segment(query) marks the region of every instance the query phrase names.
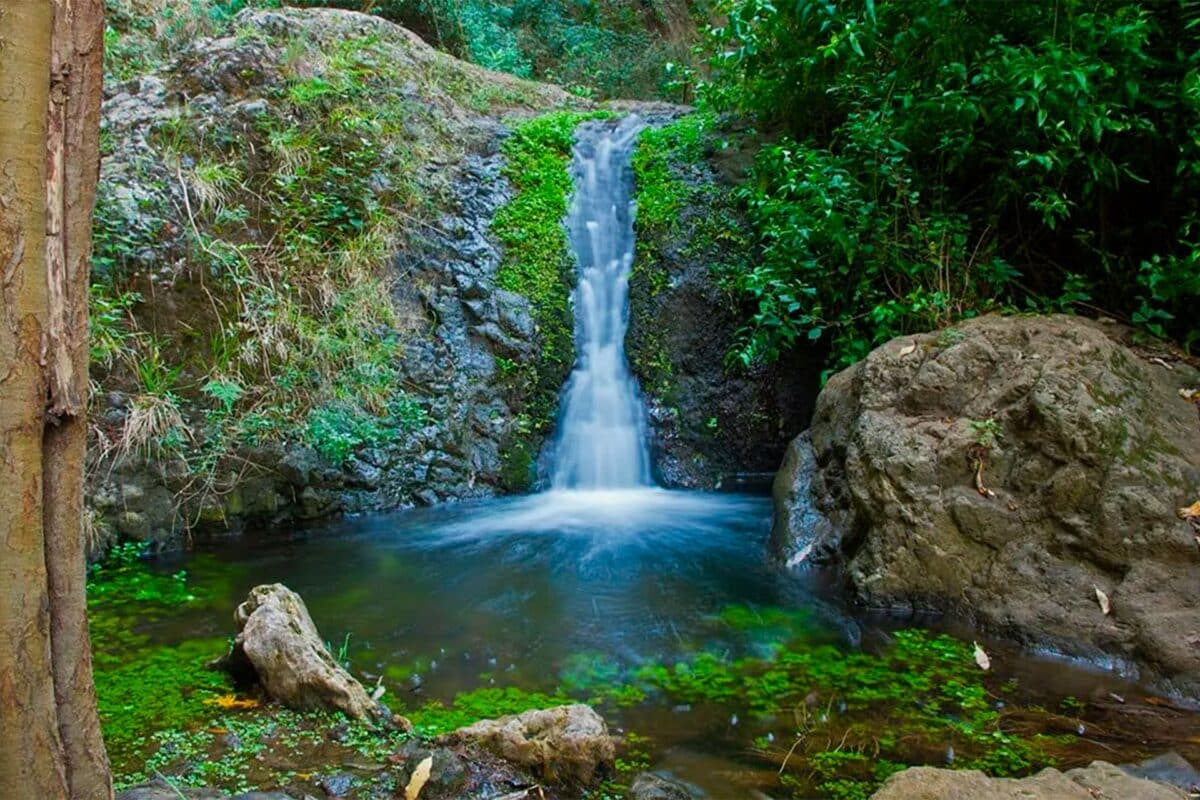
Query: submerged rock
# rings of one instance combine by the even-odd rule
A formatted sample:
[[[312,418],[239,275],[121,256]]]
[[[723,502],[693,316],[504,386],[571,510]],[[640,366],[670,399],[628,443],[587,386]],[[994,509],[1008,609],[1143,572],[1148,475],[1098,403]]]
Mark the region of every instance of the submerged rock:
[[[1134,765],[1122,765],[1122,769],[1130,775],[1171,785],[1193,794],[1200,793],[1200,772],[1189,762],[1176,752],[1170,752]]]
[[[631,784],[627,800],[692,800],[693,794],[684,784],[660,776],[653,773],[641,773]]]
[[[964,771],[925,767],[908,768],[890,777],[871,800],[1183,800],[1188,796],[1176,788],[1131,776],[1111,764],[1097,761],[1085,768],[1073,769],[1063,773],[1051,768],[1030,777],[1021,779],[992,778],[979,771]]]
[[[616,742],[608,733],[604,719],[587,705],[575,704],[540,710],[533,710],[492,720],[483,720],[440,737],[440,743],[475,745],[512,763],[531,770],[547,782],[587,785],[603,774],[611,772],[615,762]]]
[[[336,709],[353,718],[390,720],[390,712],[370,697],[362,685],[337,663],[326,648],[300,596],[280,583],[255,587],[234,614],[238,632],[227,662],[231,672],[249,667],[270,697],[289,707],[302,710],[315,709]]]
[[[182,800],[228,800],[228,795],[220,791],[206,788],[186,787],[177,788],[172,784],[160,779],[148,783],[130,788],[116,794],[116,800]]]
[[[1119,340],[1125,329],[1073,317],[991,317],[966,322],[950,330],[895,339],[831,379],[820,395],[810,434],[797,438],[774,487],[777,511],[772,544],[782,559],[839,564],[861,601],[898,610],[966,613],[982,625],[1025,642],[1132,667],[1178,691],[1200,697],[1200,552],[1192,530],[1175,512],[1200,497],[1200,428],[1196,408],[1179,390],[1200,385],[1200,374],[1181,360],[1167,367],[1147,360]]]

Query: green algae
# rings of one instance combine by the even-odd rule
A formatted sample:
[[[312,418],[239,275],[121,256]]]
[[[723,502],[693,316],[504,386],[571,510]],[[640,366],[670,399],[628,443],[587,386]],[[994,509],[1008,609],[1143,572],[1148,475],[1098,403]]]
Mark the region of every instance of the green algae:
[[[116,774],[134,771],[147,750],[155,730],[186,727],[212,714],[205,702],[233,690],[226,675],[209,669],[206,664],[229,648],[226,638],[190,639],[178,645],[154,645],[144,627],[190,607],[202,607],[211,595],[194,592],[184,570],[168,574],[151,569],[144,561],[144,544],[126,544],[115,547],[104,562],[89,567],[88,586],[88,610],[97,701],[102,731]]]
[[[1049,753],[1069,745],[1052,737],[1020,736],[1006,729],[996,698],[1009,684],[990,687],[967,642],[921,630],[897,631],[883,648],[867,653],[831,643],[808,611],[735,603],[708,616],[708,646],[662,661],[627,663],[601,652],[578,652],[561,661],[555,685],[483,685],[441,700],[392,705],[415,724],[415,736],[426,739],[481,720],[583,700],[597,707],[613,722],[624,721],[626,713],[675,706],[721,709],[714,718],[743,715],[746,722],[729,734],[752,759],[782,764],[782,796],[865,799],[889,773],[911,764],[938,763],[949,745],[957,752],[956,766],[982,769],[996,775],[1022,774],[1054,762]],[[271,764],[330,759],[329,731],[338,730],[337,758],[344,760],[357,753],[373,763],[383,762],[407,737],[325,713],[298,713],[270,707],[231,712],[206,703],[233,691],[223,674],[205,670],[205,662],[225,649],[223,639],[194,640],[171,646],[152,645],[137,620],[157,618],[205,603],[189,586],[185,573],[158,573],[127,553],[93,573],[91,609],[96,632],[96,680],[105,735],[122,787],[162,772],[182,784],[218,786],[230,790],[304,785],[307,773],[290,767],[263,767],[264,752]],[[619,798],[632,774],[651,765],[652,742],[635,735],[626,742],[617,776],[588,795],[595,798]],[[382,668],[392,686],[429,671],[432,659],[419,657]],[[498,676],[487,672],[478,679],[491,684]]]

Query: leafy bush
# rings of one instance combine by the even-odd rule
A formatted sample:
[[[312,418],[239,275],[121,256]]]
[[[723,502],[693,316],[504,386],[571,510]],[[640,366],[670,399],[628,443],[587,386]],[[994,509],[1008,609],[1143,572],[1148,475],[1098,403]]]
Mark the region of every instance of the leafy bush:
[[[1044,3],[947,3],[940,0],[823,2],[808,0],[779,5],[764,0],[724,0],[725,23],[711,29],[713,76],[699,91],[709,109],[752,115],[775,140],[761,150],[742,196],[758,229],[763,258],[755,270],[728,278],[754,308],[739,355],[743,361],[769,360],[802,339],[830,338],[838,364],[850,362],[884,339],[996,308],[1099,307],[1192,346],[1200,337],[1192,307],[1200,293],[1197,247],[1200,241],[1200,3],[1060,0]]]

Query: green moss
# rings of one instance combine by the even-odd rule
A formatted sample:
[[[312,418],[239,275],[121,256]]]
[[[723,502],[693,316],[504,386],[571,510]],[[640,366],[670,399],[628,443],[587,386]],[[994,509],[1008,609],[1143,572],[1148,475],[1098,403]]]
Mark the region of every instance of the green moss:
[[[730,190],[715,183],[706,167],[707,153],[714,147],[714,121],[710,115],[692,114],[659,128],[648,128],[641,134],[632,162],[635,177],[637,253],[630,279],[631,326],[627,346],[630,360],[645,390],[668,408],[681,404],[677,394],[676,365],[668,337],[670,326],[663,321],[672,298],[663,296],[672,286],[672,270],[679,269],[681,260],[709,267],[716,277],[739,271],[730,262],[743,259],[746,245]]]
[[[642,133],[632,161],[637,189],[637,224],[639,233],[659,237],[677,225],[684,209],[702,188],[679,178],[679,172],[703,160],[706,136],[712,125],[711,119],[707,115],[693,114],[658,128],[648,128]]]
[[[505,447],[505,486],[516,491],[527,488],[539,443],[552,424],[558,393],[574,361],[573,324],[569,298],[575,282],[575,271],[563,222],[573,188],[569,167],[575,127],[584,120],[608,116],[607,112],[586,113],[556,112],[531,119],[517,126],[502,147],[506,161],[504,173],[514,188],[514,198],[496,213],[491,229],[503,247],[504,257],[496,279],[499,286],[529,299],[539,341],[537,361],[522,371],[505,375],[510,403],[528,422]]]
[[[563,695],[527,691],[516,687],[486,687],[458,694],[450,705],[434,702],[417,709],[404,711],[419,733],[428,736],[434,736],[485,719],[493,719],[534,709],[548,708],[572,702]]]

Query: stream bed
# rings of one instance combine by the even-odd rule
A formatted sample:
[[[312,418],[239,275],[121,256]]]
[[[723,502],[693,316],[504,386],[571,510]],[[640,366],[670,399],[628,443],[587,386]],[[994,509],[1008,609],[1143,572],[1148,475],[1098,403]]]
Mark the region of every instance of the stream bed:
[[[865,798],[885,775],[907,764],[973,766],[998,774],[1021,774],[1045,765],[1137,761],[1172,749],[1195,761],[1200,754],[1197,718],[1110,675],[985,642],[992,669],[979,669],[971,640],[863,616],[844,606],[816,574],[783,571],[768,561],[765,542],[771,509],[766,498],[639,489],[548,492],[540,495],[349,519],[279,540],[248,537],[188,556],[137,564],[136,603],[120,604],[117,593],[94,592],[93,622],[101,709],[110,732],[120,715],[134,715],[139,729],[109,735],[114,764],[132,781],[160,770],[186,781],[235,788],[302,783],[326,768],[346,768],[345,755],[305,755],[302,760],[331,757],[335,764],[244,763],[228,756],[259,734],[252,726],[228,742],[236,721],[270,713],[201,669],[233,632],[232,611],[256,584],[282,582],[301,594],[330,649],[368,686],[381,682],[390,708],[413,719],[419,733],[436,734],[481,717],[570,701],[590,701],[628,741],[612,783],[592,797],[618,797],[622,781],[643,768],[666,771],[711,798],[788,797]],[[204,758],[224,768],[182,758],[189,736],[207,738]],[[371,767],[361,766],[361,797],[374,796]],[[144,706],[177,696],[191,711]],[[154,686],[154,701],[135,699],[146,681]]]

